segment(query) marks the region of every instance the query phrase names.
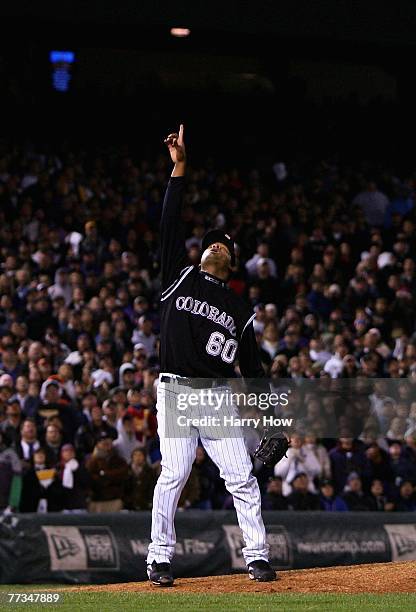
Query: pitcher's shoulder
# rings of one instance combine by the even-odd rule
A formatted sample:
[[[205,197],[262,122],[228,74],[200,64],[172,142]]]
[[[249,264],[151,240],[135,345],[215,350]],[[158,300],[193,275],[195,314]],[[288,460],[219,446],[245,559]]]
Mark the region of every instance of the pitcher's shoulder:
[[[188,265],[182,269],[177,277],[167,288],[163,290],[161,294],[160,301],[163,302],[167,300],[180,287],[192,285],[195,281],[195,275],[197,272],[197,268],[192,265]]]

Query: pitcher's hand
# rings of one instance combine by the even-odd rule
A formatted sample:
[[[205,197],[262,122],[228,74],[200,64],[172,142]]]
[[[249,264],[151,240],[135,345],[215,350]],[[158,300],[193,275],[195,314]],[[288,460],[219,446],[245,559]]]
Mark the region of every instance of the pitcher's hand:
[[[169,134],[167,138],[164,141],[168,148],[171,158],[174,163],[181,163],[185,162],[186,158],[185,148],[183,134],[184,136],[184,127],[182,123],[179,130],[179,134],[175,133]]]

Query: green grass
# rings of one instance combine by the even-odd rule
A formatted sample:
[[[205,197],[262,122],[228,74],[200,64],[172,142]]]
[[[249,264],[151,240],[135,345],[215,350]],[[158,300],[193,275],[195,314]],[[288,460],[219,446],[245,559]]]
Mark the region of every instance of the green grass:
[[[381,612],[399,612],[416,611],[416,594],[390,594],[378,595],[370,594],[348,595],[326,594],[233,594],[212,595],[204,594],[175,594],[170,591],[156,592],[152,594],[87,592],[83,593],[65,592],[65,588],[54,585],[34,585],[30,586],[14,585],[8,586],[0,585],[0,610],[11,611],[34,610],[47,610],[59,612],[71,612],[80,610],[90,612],[105,612],[156,611],[160,612],[193,611],[197,610],[221,612],[249,612],[278,610],[284,612],[323,611],[333,612],[337,611],[360,612],[374,611]],[[46,604],[7,604],[7,592],[42,592],[42,588],[52,588],[61,593],[61,601],[60,605]]]

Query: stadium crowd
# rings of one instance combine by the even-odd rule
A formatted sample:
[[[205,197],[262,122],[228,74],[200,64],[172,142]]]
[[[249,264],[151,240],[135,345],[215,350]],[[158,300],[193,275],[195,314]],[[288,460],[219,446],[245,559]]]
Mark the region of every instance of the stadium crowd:
[[[0,143],[0,508],[25,512],[149,510],[160,463],[155,405],[157,383],[159,330],[158,227],[164,191],[170,169],[166,156],[150,162],[137,160],[126,149],[92,152],[44,149]],[[269,172],[216,169],[210,159],[203,166],[189,170],[183,216],[190,262],[198,264],[202,236],[209,227],[226,227],[236,242],[238,258],[229,283],[231,289],[246,298],[257,312],[254,326],[265,371],[272,379],[365,381],[364,411],[327,405],[312,394],[302,406],[302,426],[293,436],[288,456],[271,470],[253,462],[262,489],[264,509],[416,511],[416,308],[414,174],[403,176],[367,164],[354,167],[330,161],[302,165],[277,163]],[[199,446],[192,472],[179,503],[179,508],[229,508],[232,503],[215,466]],[[329,414],[338,437],[326,437],[317,425],[322,411]],[[256,448],[258,432],[247,434],[249,447]]]

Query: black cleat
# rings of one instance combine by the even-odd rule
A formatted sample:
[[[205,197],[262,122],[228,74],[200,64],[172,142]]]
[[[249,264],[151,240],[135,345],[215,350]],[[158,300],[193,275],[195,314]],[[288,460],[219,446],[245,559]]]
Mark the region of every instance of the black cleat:
[[[170,563],[165,562],[163,563],[157,563],[153,560],[152,564],[147,566],[147,573],[150,581],[154,586],[168,587],[172,586],[174,582]]]
[[[276,573],[267,561],[263,560],[255,560],[248,565],[248,575],[251,580],[255,580],[261,582],[265,582],[274,581],[278,578]]]

